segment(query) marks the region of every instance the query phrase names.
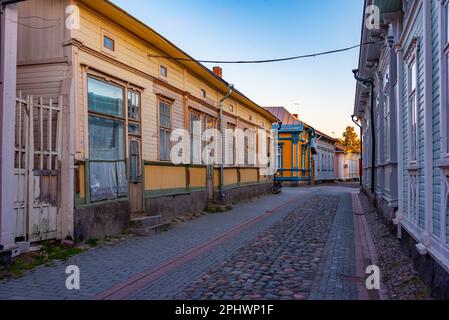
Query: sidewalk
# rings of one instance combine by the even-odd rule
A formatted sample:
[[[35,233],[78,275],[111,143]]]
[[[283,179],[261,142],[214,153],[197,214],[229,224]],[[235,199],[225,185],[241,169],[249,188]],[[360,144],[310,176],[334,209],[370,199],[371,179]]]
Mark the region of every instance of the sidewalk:
[[[73,257],[67,261],[55,261],[51,267],[41,266],[18,279],[0,282],[0,299],[89,299],[114,286],[180,255],[188,250],[210,241],[223,233],[267,212],[267,208],[272,209],[284,205],[280,213],[283,216],[304,200],[300,197],[306,193],[299,190],[285,190],[279,196],[269,195],[251,202],[238,205],[231,211],[226,213],[209,215],[177,225],[167,232],[145,237],[133,238],[115,245],[104,245]],[[76,265],[80,268],[81,290],[77,291],[70,291],[66,289],[65,284],[66,277],[65,270],[68,265]],[[277,216],[264,224],[257,225],[261,230],[281,217]],[[257,233],[257,227],[253,232]]]

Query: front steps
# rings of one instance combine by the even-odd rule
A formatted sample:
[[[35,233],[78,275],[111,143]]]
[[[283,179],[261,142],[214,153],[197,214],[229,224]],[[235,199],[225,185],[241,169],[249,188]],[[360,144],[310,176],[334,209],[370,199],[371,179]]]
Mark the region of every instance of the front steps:
[[[148,216],[132,218],[130,221],[130,225],[129,232],[140,236],[144,236],[160,232],[166,231],[170,228],[171,224],[170,222],[164,222],[161,215],[156,216]]]

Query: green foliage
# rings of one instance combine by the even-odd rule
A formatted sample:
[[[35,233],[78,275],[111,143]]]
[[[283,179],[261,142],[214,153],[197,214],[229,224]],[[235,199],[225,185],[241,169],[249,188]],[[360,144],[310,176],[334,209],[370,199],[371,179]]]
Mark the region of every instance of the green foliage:
[[[84,249],[73,247],[75,248],[67,248],[63,246],[59,243],[54,244],[52,243],[44,243],[40,251],[36,252],[28,253],[20,256],[14,259],[12,263],[7,267],[0,269],[0,279],[12,277],[15,278],[23,276],[25,271],[33,269],[41,265],[46,265],[50,264],[53,260],[60,260],[65,261],[70,257],[74,255],[78,254],[84,251]]]

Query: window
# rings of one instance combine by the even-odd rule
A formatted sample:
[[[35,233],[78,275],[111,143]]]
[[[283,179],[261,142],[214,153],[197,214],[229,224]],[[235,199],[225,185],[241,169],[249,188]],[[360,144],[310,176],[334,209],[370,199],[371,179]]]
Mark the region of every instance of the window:
[[[281,143],[278,144],[277,157],[277,169],[282,169],[283,167],[283,144]]]
[[[105,35],[103,37],[103,45],[105,48],[110,50],[113,51],[115,50],[115,42],[112,38]]]
[[[256,141],[255,136],[255,132],[252,130],[246,130],[247,138],[247,151],[246,160],[248,160],[244,163],[247,165],[255,165],[255,156],[256,144],[255,146]]]
[[[205,90],[203,89],[201,89],[201,97],[206,98],[207,95]]]
[[[117,117],[123,117],[123,95],[124,91],[123,88],[89,77],[88,80],[88,109],[90,112],[94,112]]]
[[[202,159],[201,150],[201,115],[195,112],[191,112],[190,115],[190,141],[191,139],[190,151],[191,163],[196,164],[201,164],[201,157]]]
[[[417,161],[418,147],[418,142],[417,138],[418,132],[418,121],[417,90],[417,65],[415,57],[411,63],[410,63],[408,72],[409,94],[409,146],[410,150],[409,159],[412,163],[413,162]]]
[[[168,75],[168,69],[164,66],[160,65],[160,75],[164,77],[167,77]]]
[[[389,96],[387,92],[386,91],[384,98],[384,151],[385,159],[390,162],[390,123],[389,125],[390,119],[390,105]]]
[[[442,40],[440,44],[441,52],[441,59],[442,63],[441,70],[441,87],[443,88],[442,92],[441,101],[442,105],[445,106],[442,110],[441,120],[442,138],[442,156],[448,160],[449,160],[449,1],[446,0],[441,2],[440,12],[442,20],[440,32],[442,36]]]
[[[171,148],[170,137],[172,124],[171,113],[171,104],[165,101],[160,101],[159,104],[159,152],[161,161],[170,161],[170,146]]]
[[[131,91],[128,91],[128,120],[131,120],[140,121],[140,94],[137,92]]]
[[[216,124],[216,120],[209,116],[204,115],[202,119],[203,119],[203,123],[202,128],[203,128],[202,135],[202,145],[203,149],[201,150],[206,150],[206,147],[211,149],[210,153],[206,154],[207,159],[203,159],[206,165],[207,164],[212,164],[211,159],[216,155],[215,151],[216,149],[214,144],[216,144],[217,143],[215,135]]]
[[[127,195],[127,184],[126,173],[124,133],[123,102],[124,89],[120,87],[88,77],[88,108],[89,112],[88,121],[89,143],[89,187],[91,202],[109,200],[113,200]]]
[[[233,105],[229,105],[229,109],[231,113],[232,112],[234,111],[234,106]]]
[[[228,124],[228,127],[226,133],[226,141],[227,151],[226,164],[229,165],[234,165],[235,163],[235,126],[231,124]]]

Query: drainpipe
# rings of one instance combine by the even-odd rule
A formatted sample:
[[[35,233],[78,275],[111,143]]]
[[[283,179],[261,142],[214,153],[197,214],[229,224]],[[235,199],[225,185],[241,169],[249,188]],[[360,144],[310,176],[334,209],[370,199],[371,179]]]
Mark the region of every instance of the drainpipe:
[[[360,185],[362,188],[363,184],[362,180],[363,176],[362,172],[363,156],[363,129],[362,125],[358,123],[358,119],[356,120],[355,121],[356,116],[354,115],[353,115],[351,117],[354,124],[356,124],[360,129],[360,158],[359,171]]]
[[[371,191],[374,196],[375,192],[375,159],[376,155],[375,153],[376,147],[376,143],[374,113],[374,91],[375,87],[373,78],[367,78],[369,79],[362,78],[358,76],[359,71],[360,70],[356,69],[352,71],[355,79],[359,82],[365,87],[370,87],[370,96],[371,104],[370,108],[371,128],[371,137],[372,145],[371,152],[372,150],[371,161],[372,168],[371,171]]]
[[[232,84],[228,86],[228,93],[219,101],[220,115],[220,121],[221,143],[221,154],[220,175],[220,200],[224,200],[225,199],[224,188],[224,177],[225,147],[224,127],[223,122],[223,102],[230,97],[234,89],[234,84],[233,86]]]

